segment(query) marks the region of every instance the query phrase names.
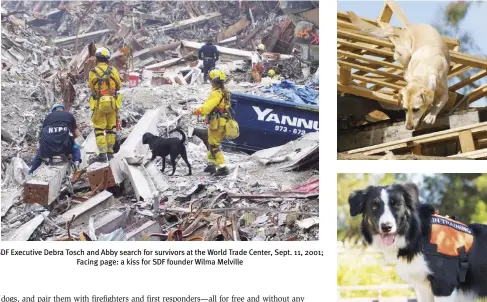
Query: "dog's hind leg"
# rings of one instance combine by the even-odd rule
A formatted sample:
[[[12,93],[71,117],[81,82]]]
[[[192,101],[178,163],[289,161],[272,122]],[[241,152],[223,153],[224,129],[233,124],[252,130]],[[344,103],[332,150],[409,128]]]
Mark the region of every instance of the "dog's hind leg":
[[[170,173],[170,176],[174,175],[176,168],[176,159],[177,155],[175,156],[172,154],[171,153],[170,158],[171,163],[173,170],[171,175]]]
[[[185,163],[187,164],[189,171],[187,175],[187,176],[192,175],[192,171],[191,166],[187,158],[187,156],[186,151],[185,151],[181,153],[181,156]]]
[[[164,155],[162,158],[162,167],[161,172],[163,173],[165,169],[166,159],[166,158]]]

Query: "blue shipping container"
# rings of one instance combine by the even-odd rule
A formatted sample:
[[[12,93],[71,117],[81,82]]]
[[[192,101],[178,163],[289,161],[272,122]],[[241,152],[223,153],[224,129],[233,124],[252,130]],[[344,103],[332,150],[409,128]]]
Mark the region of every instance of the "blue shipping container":
[[[290,102],[241,93],[231,93],[231,102],[235,117],[240,129],[240,136],[234,140],[225,140],[222,144],[223,146],[235,148],[242,151],[248,152],[252,152],[285,144],[290,141],[295,140],[306,133],[319,131],[319,110],[318,106],[306,105],[297,105]]]

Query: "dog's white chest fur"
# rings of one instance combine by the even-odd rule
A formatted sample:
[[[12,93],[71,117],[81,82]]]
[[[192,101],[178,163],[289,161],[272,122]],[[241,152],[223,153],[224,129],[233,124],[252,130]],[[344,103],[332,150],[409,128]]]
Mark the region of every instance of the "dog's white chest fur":
[[[379,234],[373,237],[373,245],[381,250],[387,263],[396,265],[396,270],[400,278],[405,282],[414,286],[416,284],[422,284],[427,282],[427,277],[430,272],[424,255],[420,253],[413,258],[411,262],[409,262],[405,259],[397,257],[399,249],[405,247],[407,243],[404,237],[398,236],[392,246],[387,247],[382,244]]]
[[[427,263],[423,254],[419,254],[413,258],[411,262],[408,262],[404,259],[398,259],[396,266],[396,270],[400,278],[407,283],[411,284],[411,285],[419,283],[423,283],[427,281],[427,277],[430,272]]]

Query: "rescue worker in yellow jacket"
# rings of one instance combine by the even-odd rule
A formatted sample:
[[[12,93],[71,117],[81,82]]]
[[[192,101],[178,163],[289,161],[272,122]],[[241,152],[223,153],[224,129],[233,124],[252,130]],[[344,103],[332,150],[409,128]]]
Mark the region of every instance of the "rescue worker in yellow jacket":
[[[91,163],[96,161],[105,162],[113,158],[114,148],[116,140],[116,127],[118,112],[121,107],[121,97],[118,93],[121,87],[121,82],[119,74],[116,68],[108,64],[111,55],[109,50],[103,47],[101,47],[96,50],[95,56],[97,65],[89,72],[89,84],[92,94],[90,98],[90,108],[93,112],[91,119],[95,129],[96,143],[99,150],[99,155],[89,162]]]
[[[209,150],[207,154],[208,164],[204,171],[214,175],[215,176],[224,176],[229,174],[229,170],[225,165],[224,156],[220,148],[221,142],[225,136],[225,126],[230,115],[230,93],[224,86],[224,82],[226,78],[226,74],[217,69],[213,69],[209,74],[212,86],[212,89],[209,96],[202,106],[192,110],[193,115],[202,115],[206,116],[206,121],[208,125],[208,138]]]

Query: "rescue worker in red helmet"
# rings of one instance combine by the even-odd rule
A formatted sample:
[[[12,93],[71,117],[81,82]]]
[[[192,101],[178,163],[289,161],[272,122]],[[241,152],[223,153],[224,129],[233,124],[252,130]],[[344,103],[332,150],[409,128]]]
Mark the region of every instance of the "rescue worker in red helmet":
[[[230,93],[224,86],[224,82],[226,78],[226,74],[217,69],[215,69],[210,71],[209,76],[212,86],[210,94],[204,104],[197,108],[193,109],[192,114],[197,115],[205,115],[208,126],[208,137],[209,151],[207,152],[208,164],[204,171],[215,176],[224,176],[229,174],[229,170],[225,165],[224,156],[221,150],[221,142],[225,136],[225,126],[230,115]]]
[[[111,55],[109,50],[103,47],[101,47],[96,50],[95,56],[97,65],[89,72],[89,84],[92,94],[89,101],[91,110],[93,110],[92,119],[91,119],[95,129],[96,142],[99,152],[98,156],[91,160],[90,163],[97,162],[105,162],[113,158],[114,148],[116,140],[116,125],[119,111],[121,107],[122,103],[121,97],[118,93],[121,87],[121,82],[119,74],[116,68],[108,64]]]

